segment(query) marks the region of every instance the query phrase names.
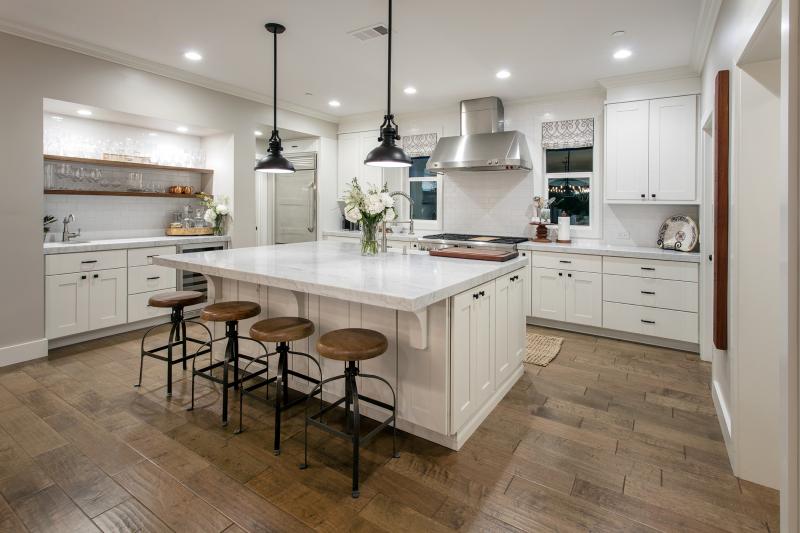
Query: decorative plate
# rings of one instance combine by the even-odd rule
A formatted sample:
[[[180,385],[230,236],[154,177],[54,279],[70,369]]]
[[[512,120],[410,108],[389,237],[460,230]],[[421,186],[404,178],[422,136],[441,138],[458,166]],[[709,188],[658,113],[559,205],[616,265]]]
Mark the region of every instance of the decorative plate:
[[[684,215],[677,215],[671,217],[664,221],[659,230],[657,244],[659,248],[671,250],[690,252],[694,250],[698,243],[699,235],[697,224],[692,218]]]

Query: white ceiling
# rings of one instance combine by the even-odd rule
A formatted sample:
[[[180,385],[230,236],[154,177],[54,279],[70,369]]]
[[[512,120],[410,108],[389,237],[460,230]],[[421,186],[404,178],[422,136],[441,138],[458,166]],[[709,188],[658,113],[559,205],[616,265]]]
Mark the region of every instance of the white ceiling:
[[[0,2],[0,29],[135,64],[174,72],[177,77],[261,99],[272,95],[272,38],[262,27],[266,21],[285,23],[288,31],[279,37],[279,99],[288,105],[338,116],[385,109],[386,37],[360,42],[346,32],[386,20],[387,0],[237,0],[233,2],[214,0],[83,0],[79,3],[54,0]],[[707,0],[398,0],[394,3],[393,110],[403,112],[453,105],[463,98],[496,95],[508,100],[594,87],[601,78],[689,65],[702,38],[695,35]],[[626,62],[612,59],[612,51],[625,45],[635,53]],[[204,60],[195,64],[182,57],[189,48],[202,52]],[[498,81],[494,74],[502,68],[511,71],[511,78]],[[415,86],[419,93],[410,97],[401,91],[406,84]],[[327,105],[334,97],[343,103],[337,110]],[[615,30],[626,30],[622,38],[610,37]]]

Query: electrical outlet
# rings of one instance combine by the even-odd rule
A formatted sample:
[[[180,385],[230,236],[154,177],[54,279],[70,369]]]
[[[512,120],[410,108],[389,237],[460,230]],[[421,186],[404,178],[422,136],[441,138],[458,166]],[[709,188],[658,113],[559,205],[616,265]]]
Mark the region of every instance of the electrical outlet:
[[[621,231],[617,233],[617,239],[624,240],[628,240],[630,239],[630,235],[629,232],[625,231]]]

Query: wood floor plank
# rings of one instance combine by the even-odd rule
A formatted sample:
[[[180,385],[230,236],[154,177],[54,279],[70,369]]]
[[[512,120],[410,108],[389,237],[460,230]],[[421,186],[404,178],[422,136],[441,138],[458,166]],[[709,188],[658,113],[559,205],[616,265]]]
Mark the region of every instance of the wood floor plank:
[[[66,440],[24,405],[11,410],[0,412],[0,425],[17,443],[29,455],[33,457],[37,455],[67,444]]]
[[[76,448],[71,445],[66,445],[37,456],[36,461],[39,465],[83,511],[86,515],[92,518],[129,499],[130,495]]]
[[[430,518],[424,516],[413,509],[398,503],[388,496],[379,493],[370,502],[359,515],[371,523],[385,530],[394,532],[423,531],[434,533],[451,531],[453,530]]]
[[[154,464],[146,461],[132,466],[116,475],[114,479],[161,520],[176,531],[197,532],[220,532],[232,524],[230,520]]]
[[[99,531],[94,524],[69,498],[58,486],[53,485],[12,505],[28,530],[33,533],[44,532],[49,533],[55,531],[81,533]]]
[[[167,533],[173,531],[142,504],[134,498],[130,498],[93,519],[99,529],[105,533],[119,533],[130,532]]]
[[[19,518],[10,506],[2,496],[0,496],[0,531],[8,533],[23,533],[27,531],[25,527]]]

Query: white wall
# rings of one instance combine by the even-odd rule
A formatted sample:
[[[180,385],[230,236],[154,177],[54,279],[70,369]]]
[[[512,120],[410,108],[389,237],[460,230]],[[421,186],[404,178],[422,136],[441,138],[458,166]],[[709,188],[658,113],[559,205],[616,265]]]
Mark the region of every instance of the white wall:
[[[15,304],[0,306],[0,348],[41,340],[44,336],[44,303],[41,216],[43,204],[42,160],[43,146],[42,107],[44,98],[48,98],[193,125],[227,133],[231,139],[228,149],[230,157],[227,175],[233,182],[228,188],[234,207],[231,234],[234,246],[246,246],[256,243],[253,161],[254,147],[253,131],[257,125],[271,123],[272,109],[268,106],[54,47],[0,33],[0,114],[6,127],[0,129],[0,184],[6,193],[0,197],[0,226],[4,228],[0,241],[3,257],[0,263],[0,286],[4,300]],[[335,140],[336,124],[279,109],[279,125],[296,131]],[[331,180],[335,184],[335,173],[320,176],[321,181]],[[214,177],[215,187],[222,185],[220,175]],[[0,351],[1,357],[16,355]],[[336,200],[321,199],[322,203]]]
[[[595,147],[593,192],[599,200],[601,230],[596,237],[615,244],[639,246],[655,246],[659,226],[668,217],[677,214],[685,214],[698,220],[698,208],[694,206],[645,206],[627,205],[607,206],[602,204],[603,158],[603,124],[604,94],[600,91],[583,91],[564,95],[539,98],[518,102],[504,102],[505,118],[505,130],[521,130],[528,140],[533,166],[532,172],[460,172],[443,177],[443,230],[450,232],[481,232],[512,235],[531,236],[532,228],[528,224],[532,211],[533,196],[544,194],[544,177],[543,152],[541,146],[541,123],[547,121],[595,117]],[[401,136],[435,132],[442,136],[460,135],[460,114],[458,102],[454,102],[449,108],[422,113],[398,115]],[[380,114],[345,116],[339,124],[339,133],[362,131],[376,128],[381,119]]]

